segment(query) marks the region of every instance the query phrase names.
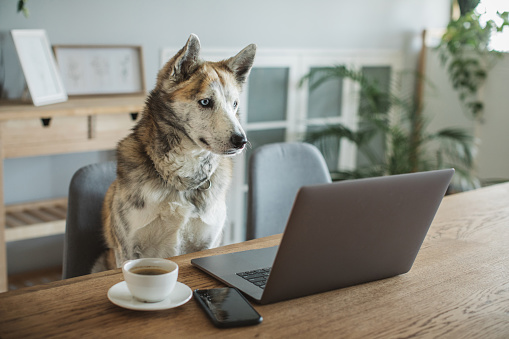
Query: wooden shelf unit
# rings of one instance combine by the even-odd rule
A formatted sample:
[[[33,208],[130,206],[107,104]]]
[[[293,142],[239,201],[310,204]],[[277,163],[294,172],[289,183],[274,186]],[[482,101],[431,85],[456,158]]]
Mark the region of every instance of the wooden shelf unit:
[[[126,136],[134,125],[144,106],[146,95],[134,95],[130,96],[109,96],[74,98],[62,103],[36,107],[29,103],[18,101],[0,101],[0,177],[3,177],[3,159],[10,158],[114,149],[119,140]],[[7,291],[7,281],[6,242],[64,233],[65,229],[65,221],[67,206],[66,198],[39,202],[4,206],[3,181],[0,182],[0,292]]]
[[[65,222],[67,211],[67,198],[60,198],[62,199],[49,200],[37,202],[20,204],[5,206],[5,241],[8,242],[35,238],[65,233]]]

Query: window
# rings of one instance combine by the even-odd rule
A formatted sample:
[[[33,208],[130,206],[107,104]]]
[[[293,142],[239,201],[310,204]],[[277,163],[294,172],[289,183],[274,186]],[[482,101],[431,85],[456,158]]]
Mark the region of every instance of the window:
[[[503,22],[501,18],[497,15],[497,11],[501,13],[505,12],[509,12],[509,1],[505,0],[481,0],[475,11],[481,15],[480,20],[481,25],[484,25],[488,20],[492,20],[499,25]],[[490,48],[498,51],[505,52],[509,52],[509,27],[504,27],[504,29],[501,33],[497,32],[493,33],[491,37]]]

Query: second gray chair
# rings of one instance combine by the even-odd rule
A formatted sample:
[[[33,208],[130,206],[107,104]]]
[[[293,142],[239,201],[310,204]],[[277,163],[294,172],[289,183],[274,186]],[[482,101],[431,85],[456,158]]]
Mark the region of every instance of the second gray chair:
[[[63,271],[63,279],[84,275],[89,273],[95,261],[106,248],[103,240],[102,231],[101,211],[104,198],[107,190],[116,177],[116,162],[107,162],[94,164],[83,167],[76,172],[71,180],[68,199],[68,206],[64,244]]]
[[[284,231],[296,194],[302,186],[327,183],[331,183],[331,177],[324,159],[321,153],[315,146],[305,143],[274,143],[257,148],[253,153],[249,162],[249,182],[247,228],[246,236],[248,240],[280,233]]]

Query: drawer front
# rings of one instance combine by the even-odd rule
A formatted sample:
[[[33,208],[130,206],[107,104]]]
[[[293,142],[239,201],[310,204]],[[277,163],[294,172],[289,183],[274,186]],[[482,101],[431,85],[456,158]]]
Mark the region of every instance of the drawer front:
[[[10,145],[29,144],[45,142],[60,142],[68,140],[86,140],[88,133],[88,119],[85,115],[78,117],[55,117],[50,119],[48,125],[44,126],[42,119],[13,120],[5,122],[2,135],[5,145]]]
[[[123,138],[129,134],[131,130],[139,119],[140,115],[137,115],[137,119],[135,121],[132,117],[131,114],[127,113],[125,114],[112,114],[98,115],[94,117],[93,127],[92,138],[96,138],[100,140],[109,140],[114,139],[119,140]]]
[[[71,153],[84,151],[114,149],[119,141],[127,135],[136,122],[129,113],[123,114],[111,114],[88,116],[64,117],[53,117],[45,127],[41,119],[10,120],[2,123],[2,142],[5,158],[12,158],[39,155],[52,154]]]
[[[34,119],[12,120],[4,122],[2,128],[2,140],[4,151],[4,157],[9,158],[47,154],[64,153],[69,151],[68,145],[71,144],[87,142],[88,134],[88,119],[85,115],[78,117],[53,117],[45,127],[41,119]]]

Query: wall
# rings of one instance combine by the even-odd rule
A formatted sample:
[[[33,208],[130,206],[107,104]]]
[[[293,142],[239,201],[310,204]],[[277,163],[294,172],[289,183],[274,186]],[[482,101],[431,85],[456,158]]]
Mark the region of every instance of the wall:
[[[185,1],[165,0],[40,0],[26,2],[31,16],[27,19],[16,12],[17,0],[1,0],[0,5],[0,44],[4,58],[5,83],[9,98],[20,97],[24,84],[23,76],[8,32],[12,29],[45,29],[52,44],[127,44],[142,45],[144,53],[144,63],[147,88],[153,88],[160,60],[160,53],[164,47],[182,47],[190,33],[196,33],[205,48],[241,48],[250,43],[255,43],[261,48],[360,50],[393,49],[405,51],[407,58],[405,62],[407,68],[414,68],[420,44],[420,32],[427,27],[442,27],[448,22],[450,0],[360,0],[356,1],[342,0],[260,0],[251,2],[235,0],[208,1],[204,0]],[[109,156],[99,153],[88,153],[79,155],[84,161],[66,161],[64,156],[56,156],[6,160],[5,176],[12,184],[5,185],[5,198],[7,203],[66,195],[69,178],[76,169],[85,162],[97,162]],[[15,266],[14,256],[8,253],[9,267]]]
[[[138,44],[144,47],[147,87],[152,88],[159,63],[160,49],[166,46],[182,46],[191,32],[198,34],[205,47],[232,47],[239,48],[253,42],[264,48],[357,49],[405,49],[413,56],[419,45],[419,34],[424,27],[444,26],[448,19],[448,0],[433,0],[424,2],[417,0],[401,0],[381,1],[373,0],[345,1],[315,0],[279,1],[263,0],[251,3],[227,0],[212,3],[206,0],[188,1],[148,0],[144,1],[130,0],[103,1],[99,0],[44,0],[27,2],[31,14],[28,20],[15,12],[17,0],[3,0],[0,4],[0,31],[7,31],[11,29],[44,28],[52,44]],[[17,88],[12,88],[11,96],[20,95],[19,73],[14,74],[13,60],[6,60],[9,64],[7,81],[14,81]]]

